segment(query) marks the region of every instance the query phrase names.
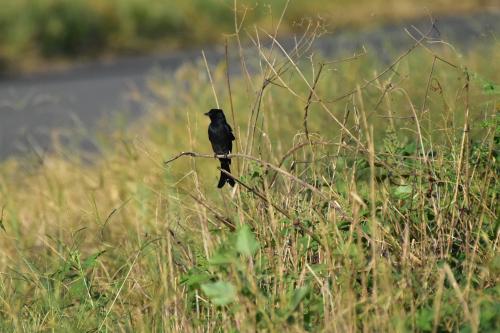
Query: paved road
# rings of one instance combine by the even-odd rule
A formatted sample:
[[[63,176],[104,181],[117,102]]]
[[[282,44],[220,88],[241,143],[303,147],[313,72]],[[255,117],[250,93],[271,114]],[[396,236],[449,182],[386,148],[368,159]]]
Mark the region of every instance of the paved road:
[[[200,59],[200,50],[194,50],[161,56],[154,56],[120,59],[112,62],[81,65],[64,71],[19,77],[0,77],[0,160],[13,155],[32,151],[35,147],[39,152],[50,148],[51,134],[58,129],[63,129],[68,136],[90,137],[87,131],[91,131],[101,124],[101,119],[115,112],[126,112],[132,117],[142,114],[147,106],[129,98],[131,90],[137,89],[142,93],[147,93],[146,79],[153,69],[172,72],[185,62],[193,62]],[[326,55],[330,57],[352,54],[360,49],[362,45],[386,61],[391,60],[395,53],[403,50],[412,43],[402,28],[414,25],[424,28],[429,25],[428,19],[396,25],[389,25],[374,29],[357,31],[340,31],[323,37],[317,41],[317,47]],[[500,11],[472,14],[467,16],[438,18],[434,35],[452,43],[462,52],[466,52],[480,44],[498,43],[500,28]],[[222,50],[213,49],[206,52],[210,62],[215,62],[223,58]],[[84,148],[91,149],[88,141],[82,140]]]

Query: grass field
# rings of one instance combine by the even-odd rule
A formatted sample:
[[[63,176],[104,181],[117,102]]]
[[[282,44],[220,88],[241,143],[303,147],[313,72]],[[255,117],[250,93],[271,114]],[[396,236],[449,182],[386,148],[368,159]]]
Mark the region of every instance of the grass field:
[[[330,32],[342,26],[364,26],[425,16],[433,15],[451,15],[493,8],[495,0],[427,0],[423,1],[405,0],[337,0],[333,1],[315,0],[267,0],[263,1],[239,0],[192,0],[188,1],[160,0],[16,0],[0,0],[0,71],[8,72],[23,71],[37,71],[77,60],[107,57],[115,55],[143,53],[204,45],[224,41],[224,36],[235,32],[234,18],[235,8],[239,22],[244,22],[243,27],[252,31],[254,23],[269,30],[276,25],[284,7],[288,8],[280,29],[283,34],[304,29],[304,18],[322,19]],[[241,36],[245,38],[243,30]]]
[[[84,155],[59,147],[55,154],[36,160],[16,158],[0,164],[0,331],[113,332],[175,331],[180,332],[295,332],[310,331],[343,332],[445,331],[494,332],[500,327],[500,272],[498,211],[500,128],[499,101],[500,63],[488,61],[498,54],[498,44],[460,56],[446,46],[433,52],[417,45],[384,66],[370,53],[344,59],[309,58],[306,41],[296,51],[285,55],[275,43],[273,50],[257,48],[260,59],[240,59],[242,65],[258,69],[238,77],[227,74],[224,62],[208,73],[204,65],[183,67],[172,77],[157,76],[149,82],[152,90],[166,102],[134,125],[94,138],[101,155],[90,164]],[[237,136],[233,171],[239,183],[235,189],[216,190],[218,160],[183,156],[167,164],[163,163],[182,151],[212,154],[206,132],[209,120],[202,114],[215,105],[214,91]],[[231,38],[230,49],[237,53],[237,43]],[[185,82],[185,89],[179,90],[177,82]]]

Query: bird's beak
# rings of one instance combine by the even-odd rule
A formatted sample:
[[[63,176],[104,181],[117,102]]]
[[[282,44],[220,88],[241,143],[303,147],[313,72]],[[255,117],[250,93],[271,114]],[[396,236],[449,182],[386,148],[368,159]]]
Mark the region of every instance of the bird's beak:
[[[203,114],[206,116],[209,116],[209,113],[207,112]]]

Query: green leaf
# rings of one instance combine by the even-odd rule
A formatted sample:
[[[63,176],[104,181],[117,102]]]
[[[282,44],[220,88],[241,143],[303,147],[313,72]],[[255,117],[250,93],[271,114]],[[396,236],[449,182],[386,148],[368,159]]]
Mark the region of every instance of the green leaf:
[[[417,150],[417,146],[415,142],[411,142],[407,144],[401,149],[401,153],[405,156],[409,156],[413,155],[416,151]]]
[[[500,85],[495,84],[491,82],[487,82],[483,84],[483,90],[484,94],[489,95],[496,95],[500,94]]]
[[[432,330],[433,316],[433,311],[429,308],[425,307],[421,309],[416,313],[416,325],[419,329],[424,331],[428,331]]]
[[[83,271],[84,270],[85,270],[92,267],[97,263],[97,259],[104,253],[107,251],[100,251],[92,255],[84,260],[81,266]]]
[[[214,254],[208,261],[210,265],[220,266],[224,266],[235,263],[237,259],[236,256],[236,252],[227,250],[223,251],[223,250],[218,253]]]
[[[254,255],[260,246],[253,233],[248,225],[244,225],[237,233],[236,249],[242,255],[250,257]]]
[[[231,283],[222,281],[218,281],[213,283],[206,283],[201,286],[201,288],[206,295],[214,304],[223,306],[232,303],[236,298],[236,289]]]
[[[294,290],[294,291],[290,300],[289,305],[289,311],[292,312],[296,310],[296,309],[305,297],[306,297],[310,290],[309,286],[304,286]]]
[[[72,298],[77,298],[84,299],[89,296],[87,296],[87,287],[83,278],[78,278],[70,283],[69,286],[69,292]]]
[[[210,280],[210,275],[206,273],[192,273],[194,274],[185,275],[181,281],[181,284],[189,286],[189,287],[198,285],[209,280]]]
[[[412,186],[410,185],[400,185],[402,186],[397,186],[393,193],[397,198],[402,199],[408,198],[411,195],[412,191]]]

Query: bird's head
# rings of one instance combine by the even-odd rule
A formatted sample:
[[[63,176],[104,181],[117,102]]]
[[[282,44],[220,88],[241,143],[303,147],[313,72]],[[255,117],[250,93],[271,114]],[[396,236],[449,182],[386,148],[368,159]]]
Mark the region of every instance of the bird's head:
[[[225,117],[223,111],[224,110],[218,109],[212,109],[208,112],[203,114],[207,116],[212,120],[219,119],[225,119]]]

